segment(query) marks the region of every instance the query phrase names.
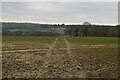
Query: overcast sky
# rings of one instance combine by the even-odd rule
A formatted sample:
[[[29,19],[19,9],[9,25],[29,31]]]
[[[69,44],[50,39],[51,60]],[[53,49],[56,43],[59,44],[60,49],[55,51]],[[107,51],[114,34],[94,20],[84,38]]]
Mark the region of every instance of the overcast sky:
[[[116,2],[50,2],[46,3],[42,2],[3,2],[2,5],[2,21],[9,21],[26,22],[24,21],[29,22],[48,23],[59,23],[72,24],[72,23],[76,24],[80,24],[86,21],[91,23],[102,24],[117,24],[118,22],[118,3]]]

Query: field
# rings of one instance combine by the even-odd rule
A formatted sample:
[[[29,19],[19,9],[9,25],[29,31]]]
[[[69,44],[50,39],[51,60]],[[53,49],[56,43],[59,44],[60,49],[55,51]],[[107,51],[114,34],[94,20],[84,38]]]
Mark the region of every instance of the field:
[[[118,49],[118,38],[104,37],[47,37],[49,36],[43,37],[23,36],[5,36],[3,37],[2,48],[2,62],[3,62],[2,66],[2,70],[3,78],[117,78],[118,76]]]

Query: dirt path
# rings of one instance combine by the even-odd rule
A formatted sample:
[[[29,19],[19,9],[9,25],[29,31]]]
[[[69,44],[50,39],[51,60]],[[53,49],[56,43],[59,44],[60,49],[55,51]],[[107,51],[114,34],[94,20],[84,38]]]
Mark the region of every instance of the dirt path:
[[[2,53],[8,53],[21,52],[30,52],[41,51],[45,51],[49,49],[28,49],[26,50],[12,50],[6,51],[2,51]]]
[[[42,58],[43,62],[41,70],[41,75],[42,77],[53,78],[84,78],[86,77],[86,73],[84,71],[81,66],[81,62],[80,64],[71,53],[71,48],[69,42],[64,38],[60,39],[62,40],[56,39],[56,40],[51,47],[46,55]],[[61,51],[60,48],[63,48]]]
[[[74,76],[78,78],[86,78],[86,73],[83,69],[81,65],[82,64],[78,62],[80,61],[77,61],[74,55],[73,53],[72,55],[71,48],[71,47],[68,41],[64,38],[64,40],[66,44],[67,49],[67,53],[69,57],[71,62],[72,62],[73,65],[74,63],[74,68],[78,69],[78,70],[74,72]],[[74,70],[73,68],[73,70],[72,73]]]
[[[53,42],[51,46],[50,45],[46,55],[45,54],[44,58],[47,57],[45,58],[50,57],[51,53],[51,52],[55,46],[57,42],[57,38],[58,39],[57,37],[54,42]]]
[[[67,52],[69,56],[71,52],[71,48],[69,43],[64,37],[65,44],[66,42]]]

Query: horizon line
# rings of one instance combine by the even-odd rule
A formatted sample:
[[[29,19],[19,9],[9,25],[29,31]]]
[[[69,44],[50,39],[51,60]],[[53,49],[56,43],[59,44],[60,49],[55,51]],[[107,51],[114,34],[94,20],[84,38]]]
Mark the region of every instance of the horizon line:
[[[49,22],[32,22],[32,21],[0,21],[1,22],[3,23],[3,22],[8,22],[8,23],[33,23],[33,24],[65,24],[65,25],[82,25],[84,22],[83,23],[63,23],[61,22],[61,23],[49,23]],[[92,25],[118,25],[118,23],[114,24],[107,23],[105,24],[105,23],[104,24],[100,24],[100,23],[91,23]],[[87,20],[86,22],[88,22]],[[90,23],[90,22],[89,23]]]

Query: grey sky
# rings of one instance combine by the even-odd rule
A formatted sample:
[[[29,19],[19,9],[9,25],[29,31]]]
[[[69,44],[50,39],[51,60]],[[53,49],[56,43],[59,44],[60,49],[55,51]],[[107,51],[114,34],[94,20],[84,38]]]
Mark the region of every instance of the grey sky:
[[[118,2],[120,0],[0,0],[3,2]]]
[[[48,23],[66,23],[64,24],[71,23],[69,24],[73,23],[77,24],[78,22],[79,24],[84,22],[87,21],[92,23],[105,24],[117,24],[118,20],[118,3],[116,2],[50,2],[46,3],[42,2],[3,2],[2,5],[2,21],[16,21],[25,22],[23,21],[31,22]]]

